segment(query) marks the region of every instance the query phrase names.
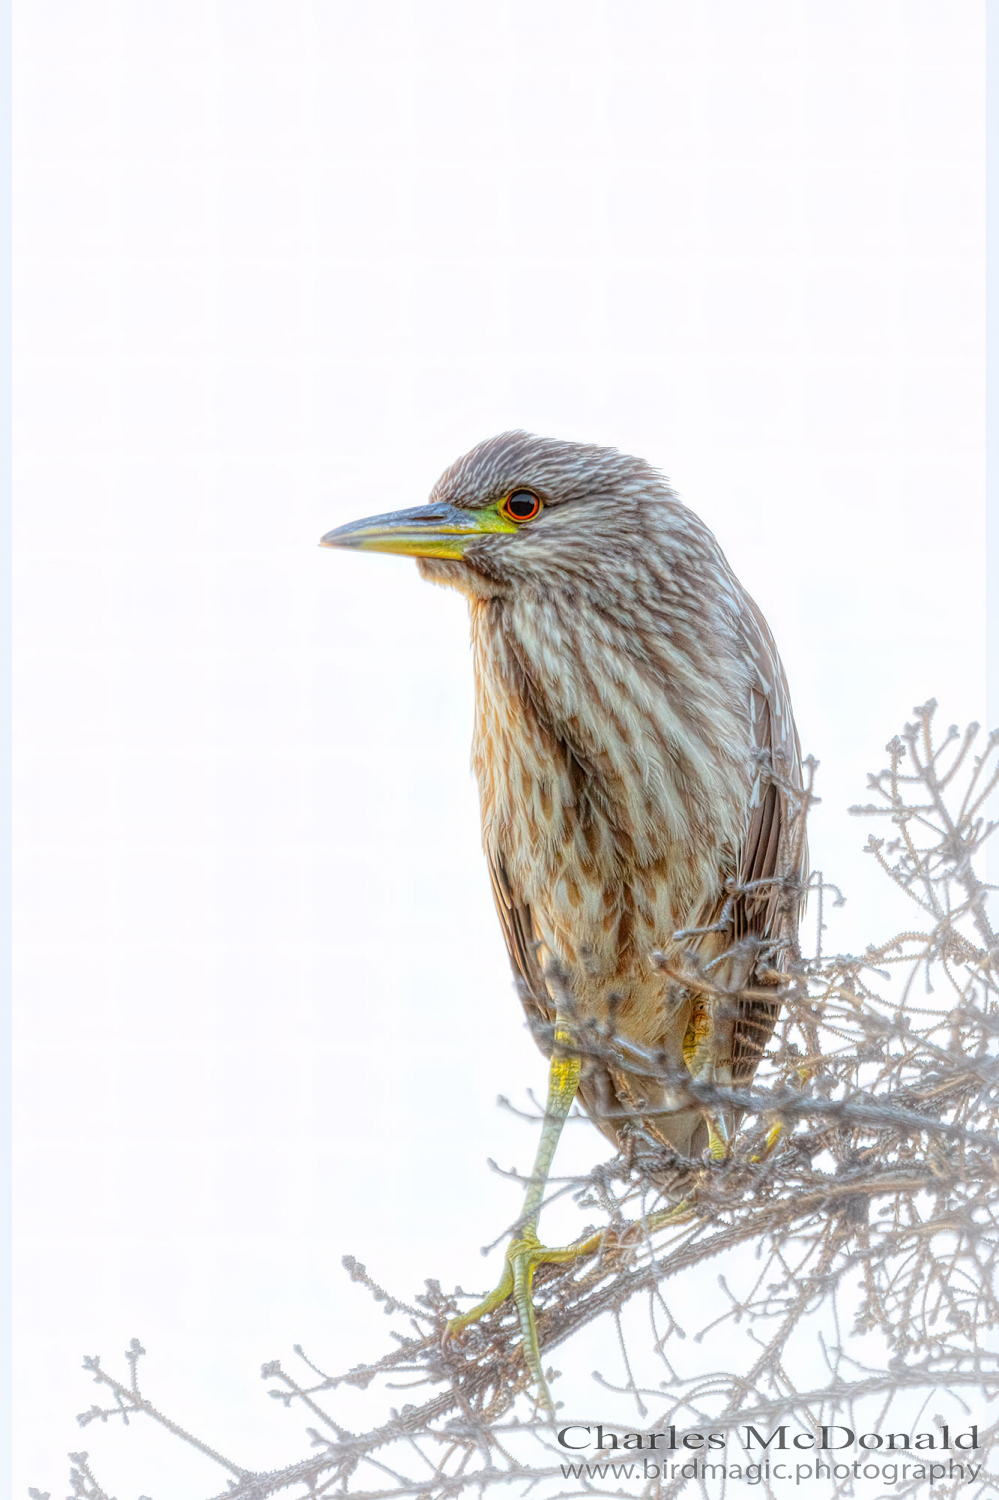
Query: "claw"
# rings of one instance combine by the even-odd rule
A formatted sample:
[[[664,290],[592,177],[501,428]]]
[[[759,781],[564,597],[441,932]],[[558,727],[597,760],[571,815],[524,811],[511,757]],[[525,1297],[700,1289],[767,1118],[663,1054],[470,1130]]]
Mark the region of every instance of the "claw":
[[[494,1290],[472,1309],[449,1320],[443,1332],[441,1342],[443,1348],[472,1324],[479,1321],[512,1297],[520,1326],[525,1362],[536,1387],[539,1406],[553,1414],[555,1407],[542,1367],[541,1352],[531,1291],[535,1268],[543,1264],[563,1264],[604,1251],[621,1251],[643,1234],[688,1220],[693,1212],[692,1200],[685,1198],[667,1210],[657,1211],[616,1230],[610,1226],[564,1247],[548,1247],[541,1244],[535,1232],[528,1228],[507,1246],[503,1275]]]
[[[762,1152],[751,1156],[750,1161],[755,1164],[763,1162],[770,1156],[784,1132],[784,1124],[779,1121],[771,1125],[766,1135]]]
[[[605,1231],[601,1231],[569,1246],[549,1247],[542,1245],[533,1231],[528,1230],[508,1244],[504,1272],[495,1289],[469,1311],[449,1320],[441,1340],[445,1346],[466,1328],[486,1316],[512,1296],[520,1327],[524,1359],[536,1387],[539,1406],[554,1413],[555,1407],[542,1367],[541,1352],[531,1291],[534,1272],[539,1265],[566,1263],[595,1253],[603,1242]]]

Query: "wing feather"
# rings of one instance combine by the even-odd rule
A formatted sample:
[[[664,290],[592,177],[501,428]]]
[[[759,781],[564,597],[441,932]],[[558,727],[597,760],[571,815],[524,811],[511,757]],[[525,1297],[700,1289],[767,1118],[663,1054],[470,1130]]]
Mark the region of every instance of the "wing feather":
[[[520,996],[529,1020],[549,1023],[554,1020],[554,1011],[538,960],[536,935],[530,909],[526,904],[515,899],[501,856],[495,849],[486,848],[486,854],[494,900]]]
[[[733,905],[732,936],[735,941],[752,935],[773,946],[765,961],[767,969],[780,969],[787,961],[787,944],[795,939],[800,909],[800,888],[806,873],[807,853],[795,796],[802,788],[801,756],[785,676],[769,629],[756,606],[749,599],[742,619],[745,651],[756,678],[752,689],[751,726],[758,769],[751,796],[745,837],[739,859],[739,886],[751,888],[737,893]],[[750,1080],[774,1030],[781,1007],[776,985],[774,1000],[748,999],[739,1001],[732,1039],[732,1074],[735,1084]],[[788,894],[788,883],[799,886],[799,893]],[[759,975],[751,977],[755,989],[762,987]]]
[[[798,898],[787,899],[787,882],[804,882],[807,860],[804,836],[793,803],[802,783],[801,755],[783,670],[767,625],[749,598],[742,618],[744,649],[754,672],[750,709],[751,734],[759,765],[750,797],[745,835],[737,863],[739,886],[750,888],[737,892],[733,900],[729,942],[755,936],[771,949],[765,960],[768,969],[780,969],[786,956],[786,944],[795,937],[800,907]],[[556,1012],[537,957],[538,936],[529,906],[516,898],[499,851],[488,847],[486,853],[495,903],[521,1000],[542,1051],[551,1050],[536,1025],[550,1025]],[[772,1035],[781,1009],[778,985],[774,983],[774,1000],[755,998],[739,1000],[732,1035],[732,1077],[734,1084],[749,1082]],[[764,987],[759,975],[747,975],[755,990]],[[704,924],[718,921],[721,902]],[[584,1094],[595,1091],[598,1081],[592,1079]]]

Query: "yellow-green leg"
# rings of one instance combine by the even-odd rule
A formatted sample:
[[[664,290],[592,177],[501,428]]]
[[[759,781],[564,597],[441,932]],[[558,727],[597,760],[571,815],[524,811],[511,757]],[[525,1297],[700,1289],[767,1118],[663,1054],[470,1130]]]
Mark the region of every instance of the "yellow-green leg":
[[[556,1019],[553,1050],[549,1071],[545,1120],[517,1231],[507,1250],[504,1272],[497,1287],[478,1305],[447,1323],[445,1341],[488,1314],[512,1295],[520,1323],[525,1361],[535,1383],[540,1404],[552,1412],[555,1407],[544,1376],[531,1292],[534,1271],[539,1264],[564,1263],[595,1252],[603,1240],[603,1231],[566,1247],[552,1248],[540,1244],[537,1227],[549,1173],[559,1138],[577,1090],[580,1073],[580,1061],[568,1022],[560,1013]]]
[[[703,996],[694,995],[691,1015],[682,1045],[684,1060],[693,1080],[706,1083],[718,1083],[716,1064],[718,1045],[715,1022],[710,1004]],[[723,1113],[710,1111],[706,1115],[709,1155],[713,1161],[725,1160],[729,1153],[729,1132]]]

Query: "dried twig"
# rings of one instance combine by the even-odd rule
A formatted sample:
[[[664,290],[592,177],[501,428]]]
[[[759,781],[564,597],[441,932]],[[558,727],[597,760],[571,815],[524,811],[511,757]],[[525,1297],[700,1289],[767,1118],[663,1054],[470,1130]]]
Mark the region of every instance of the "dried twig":
[[[981,1411],[999,1396],[999,1360],[991,1346],[999,1319],[995,1206],[999,1179],[999,948],[976,860],[993,828],[984,811],[999,781],[999,733],[976,756],[977,726],[935,737],[933,702],[888,747],[889,767],[869,779],[871,802],[852,811],[891,826],[867,844],[873,859],[914,906],[914,924],[856,956],[793,956],[781,1023],[753,1087],[728,1092],[703,1087],[656,1057],[592,1028],[581,1045],[596,1056],[613,1051],[616,1067],[666,1077],[680,1103],[738,1105],[747,1119],[733,1158],[720,1169],[650,1153],[611,1161],[571,1185],[580,1206],[612,1225],[600,1253],[579,1264],[541,1268],[536,1283],[541,1343],[547,1355],[601,1319],[622,1377],[598,1376],[598,1387],[630,1398],[643,1432],[700,1427],[733,1434],[751,1424],[835,1424],[871,1432],[872,1412],[884,1431],[921,1397],[923,1426],[933,1428],[941,1401]],[[514,1317],[502,1307],[442,1353],[440,1334],[459,1302],[434,1283],[406,1301],[381,1288],[349,1257],[350,1276],[405,1321],[389,1351],[359,1369],[327,1375],[297,1347],[298,1375],[273,1362],[262,1367],[273,1398],[308,1415],[312,1454],[272,1474],[252,1473],[166,1417],[140,1391],[138,1342],[128,1351],[129,1378],[118,1382],[93,1359],[86,1366],[114,1400],[81,1416],[81,1423],[148,1416],[229,1475],[219,1500],[256,1500],[290,1492],[313,1500],[348,1493],[360,1500],[451,1497],[510,1483],[544,1496],[619,1493],[619,1480],[577,1463],[533,1410]],[[425,1391],[423,1403],[394,1408],[369,1432],[351,1433],[336,1416],[336,1390],[344,1384],[390,1388],[401,1380]],[[716,1258],[723,1267],[720,1304],[691,1341],[668,1298],[692,1271]],[[975,1480],[935,1474],[891,1479],[892,1493],[977,1496],[996,1493],[986,1454],[999,1428],[982,1420]],[[657,1498],[710,1489],[705,1474],[667,1475],[665,1468],[639,1491]],[[645,1301],[655,1349],[655,1368],[630,1344],[624,1310]],[[85,1455],[74,1455],[73,1495],[103,1497]],[[682,1200],[689,1206],[682,1219],[656,1230],[641,1221],[650,1209]],[[819,1384],[796,1376],[804,1349],[820,1349],[826,1377]],[[726,1366],[706,1372],[693,1352],[723,1337]],[[733,1272],[732,1252],[741,1245],[755,1250],[751,1274]],[[856,1479],[835,1474],[820,1487],[823,1494],[848,1495]],[[833,888],[813,876],[821,941],[823,900]],[[777,1493],[761,1473],[758,1493]]]

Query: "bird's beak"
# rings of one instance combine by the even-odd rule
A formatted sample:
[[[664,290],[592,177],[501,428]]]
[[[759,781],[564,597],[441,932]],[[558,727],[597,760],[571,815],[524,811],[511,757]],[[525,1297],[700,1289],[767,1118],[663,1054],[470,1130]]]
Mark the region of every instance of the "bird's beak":
[[[322,536],[320,546],[449,559],[461,559],[468,544],[481,535],[517,531],[516,525],[500,515],[495,506],[470,511],[444,502],[362,519],[333,530]]]

